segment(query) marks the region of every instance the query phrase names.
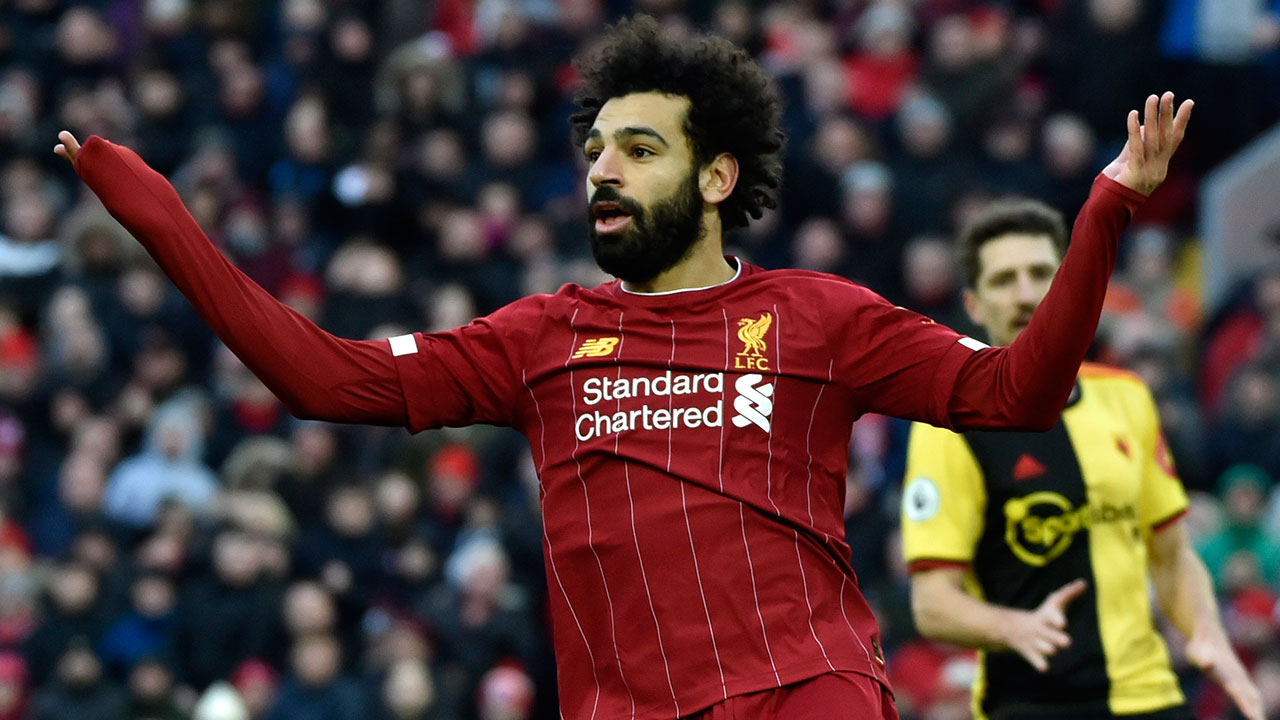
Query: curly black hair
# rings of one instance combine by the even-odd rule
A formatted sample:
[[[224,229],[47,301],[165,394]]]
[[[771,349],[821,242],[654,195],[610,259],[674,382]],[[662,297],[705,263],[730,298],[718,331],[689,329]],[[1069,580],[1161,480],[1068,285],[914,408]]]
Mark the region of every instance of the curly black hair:
[[[570,118],[574,145],[581,147],[602,106],[610,99],[633,93],[654,91],[688,98],[692,104],[684,124],[697,164],[704,165],[721,153],[732,154],[739,164],[737,187],[718,207],[724,229],[743,227],[777,205],[775,193],[781,182],[780,152],[785,138],[780,126],[780,104],[778,93],[761,67],[747,53],[722,37],[701,34],[687,39],[676,39],[665,33],[652,17],[641,15],[614,24],[594,51],[576,58],[573,63],[583,82],[575,100],[581,109]]]

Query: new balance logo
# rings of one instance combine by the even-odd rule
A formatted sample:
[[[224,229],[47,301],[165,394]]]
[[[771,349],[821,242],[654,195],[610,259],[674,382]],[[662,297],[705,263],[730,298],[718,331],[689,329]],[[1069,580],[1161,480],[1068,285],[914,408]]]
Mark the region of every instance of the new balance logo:
[[[577,359],[587,357],[605,357],[612,353],[619,342],[620,337],[603,337],[601,338],[593,338],[585,340],[572,355],[570,359]]]
[[[735,383],[735,389],[738,394],[734,401],[733,407],[737,414],[732,419],[734,426],[741,428],[754,424],[766,432],[770,431],[770,418],[773,408],[772,396],[774,391],[774,383],[763,383],[763,375],[752,373],[740,376]]]

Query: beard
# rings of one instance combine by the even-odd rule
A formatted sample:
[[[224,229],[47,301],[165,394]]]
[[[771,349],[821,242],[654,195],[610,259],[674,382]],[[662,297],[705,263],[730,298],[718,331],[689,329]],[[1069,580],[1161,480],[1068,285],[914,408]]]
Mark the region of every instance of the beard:
[[[698,184],[698,174],[694,169],[669,197],[655,202],[648,209],[629,197],[623,196],[610,185],[601,186],[592,196],[587,210],[591,249],[598,266],[605,272],[629,283],[646,283],[686,258],[694,245],[703,235],[702,209],[703,203]],[[598,202],[612,202],[620,206],[631,218],[630,224],[620,232],[602,235],[597,233],[591,209]]]

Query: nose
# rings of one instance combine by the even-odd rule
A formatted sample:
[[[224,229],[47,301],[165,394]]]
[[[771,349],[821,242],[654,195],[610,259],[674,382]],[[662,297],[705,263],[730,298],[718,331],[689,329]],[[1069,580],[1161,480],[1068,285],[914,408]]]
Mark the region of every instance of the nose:
[[[1017,291],[1018,301],[1024,304],[1037,305],[1041,298],[1039,285],[1028,273],[1022,273],[1018,274]]]
[[[618,154],[611,149],[605,148],[590,167],[588,173],[588,179],[592,186],[597,188],[607,184],[618,186],[622,186],[622,179]]]

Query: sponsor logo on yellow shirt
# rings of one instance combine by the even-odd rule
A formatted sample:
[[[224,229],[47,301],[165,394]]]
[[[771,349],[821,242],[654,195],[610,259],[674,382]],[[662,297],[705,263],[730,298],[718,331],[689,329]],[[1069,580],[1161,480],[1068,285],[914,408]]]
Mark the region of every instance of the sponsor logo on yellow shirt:
[[[1041,567],[1063,554],[1070,546],[1076,534],[1097,524],[1123,522],[1136,523],[1137,513],[1134,505],[1116,506],[1111,504],[1074,506],[1067,498],[1057,492],[1040,491],[1006,501],[1003,508],[1006,521],[1005,539],[1012,552],[1027,565]]]

